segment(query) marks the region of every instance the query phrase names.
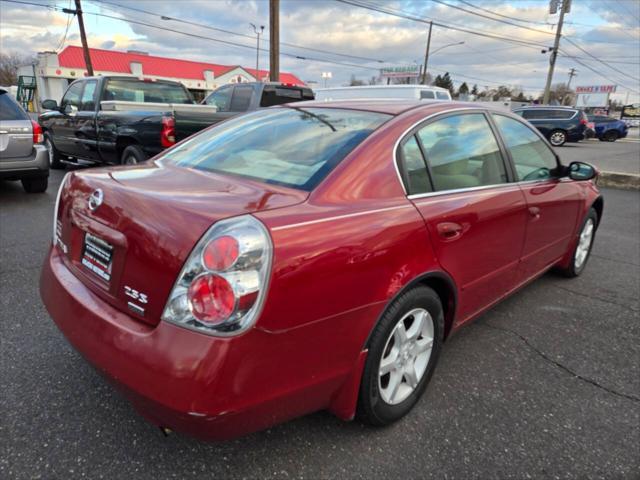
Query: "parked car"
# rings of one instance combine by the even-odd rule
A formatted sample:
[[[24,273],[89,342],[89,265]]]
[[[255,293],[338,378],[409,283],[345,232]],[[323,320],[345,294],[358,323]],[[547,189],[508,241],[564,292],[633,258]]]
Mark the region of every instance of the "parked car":
[[[273,106],[314,99],[313,91],[308,87],[277,82],[245,82],[243,83],[225,85],[215,90],[204,99],[202,103],[206,105],[214,105],[217,109],[217,113],[213,116],[212,123],[217,123],[221,121],[243,113]]]
[[[440,87],[421,85],[373,85],[367,86],[338,87],[315,89],[316,100],[332,101],[337,100],[372,99],[389,99],[393,98],[402,99],[427,100],[452,100],[449,90]]]
[[[215,109],[195,104],[188,90],[180,82],[142,79],[134,77],[99,76],[77,80],[70,84],[59,105],[53,100],[45,100],[42,105],[48,111],[40,115],[39,122],[44,130],[45,144],[49,152],[50,167],[55,169],[63,167],[63,161],[86,161],[97,164],[132,164],[144,161],[212,123]]]
[[[516,108],[514,112],[527,120],[539,130],[549,141],[553,146],[558,147],[563,145],[567,142],[578,142],[584,139],[586,134],[588,121],[585,113],[579,109],[568,107],[538,106]]]
[[[589,116],[589,120],[594,123],[595,136],[601,141],[614,142],[620,138],[625,138],[628,133],[628,125],[624,122],[618,119],[606,116],[600,116],[596,115],[594,116]]]
[[[40,193],[46,191],[48,185],[49,165],[47,151],[42,144],[43,140],[42,130],[38,123],[34,122],[22,108],[5,89],[0,89],[0,179],[9,180],[20,180],[25,191],[29,193]]]
[[[564,167],[546,140],[525,121],[512,113],[452,102],[315,102],[269,108],[240,116],[198,134],[142,165],[69,172],[60,189],[54,213],[54,242],[43,267],[39,290],[50,315],[74,347],[123,390],[136,408],[158,426],[208,439],[228,439],[324,408],[344,419],[359,417],[375,426],[391,423],[408,413],[424,392],[445,341],[455,331],[553,266],[571,278],[583,273],[603,210],[603,200],[594,182],[595,168],[578,161]]]

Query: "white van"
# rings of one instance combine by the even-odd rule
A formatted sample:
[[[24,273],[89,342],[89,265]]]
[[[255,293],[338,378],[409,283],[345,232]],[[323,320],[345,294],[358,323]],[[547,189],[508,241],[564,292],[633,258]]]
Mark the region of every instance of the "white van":
[[[404,99],[427,100],[442,100],[451,101],[452,99],[449,90],[440,87],[423,85],[372,85],[370,86],[358,86],[346,87],[324,88],[314,90],[316,100],[330,101],[335,100],[376,99]]]

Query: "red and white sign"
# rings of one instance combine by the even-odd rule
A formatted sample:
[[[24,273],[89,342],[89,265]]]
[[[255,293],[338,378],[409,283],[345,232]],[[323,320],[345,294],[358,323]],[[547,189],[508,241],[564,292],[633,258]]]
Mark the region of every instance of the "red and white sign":
[[[614,93],[616,90],[616,85],[598,85],[594,86],[576,86],[576,93]]]

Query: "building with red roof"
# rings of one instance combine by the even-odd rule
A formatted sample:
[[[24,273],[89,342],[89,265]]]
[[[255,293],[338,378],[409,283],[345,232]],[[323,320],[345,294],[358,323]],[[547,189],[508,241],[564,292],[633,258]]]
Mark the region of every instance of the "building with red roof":
[[[180,81],[192,92],[197,99],[203,98],[206,94],[224,84],[268,80],[269,72],[264,70],[257,71],[253,68],[247,68],[237,65],[225,65],[156,56],[137,51],[120,51],[90,48],[90,54],[95,75],[129,75],[148,78]],[[58,53],[46,52],[38,54],[38,62],[35,68],[40,99],[49,98],[60,100],[68,84],[73,80],[87,75],[82,47],[68,46]],[[303,81],[293,74],[285,72],[280,72],[280,82],[298,85],[304,85]],[[25,75],[34,75],[26,70],[33,67],[24,67]]]

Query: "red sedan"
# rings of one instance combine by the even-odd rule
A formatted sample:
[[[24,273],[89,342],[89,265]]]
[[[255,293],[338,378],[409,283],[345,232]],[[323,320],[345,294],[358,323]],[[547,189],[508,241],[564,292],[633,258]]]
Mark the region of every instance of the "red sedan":
[[[304,103],[267,109],[230,120],[193,136],[144,164],[68,173],[56,200],[52,247],[42,270],[41,296],[55,322],[74,347],[127,394],[138,411],[159,426],[210,439],[227,439],[325,408],[346,420],[356,416],[374,425],[389,424],[408,413],[425,390],[445,340],[461,326],[554,266],[571,277],[584,270],[603,209],[593,167],[579,162],[565,167],[538,131],[517,115],[463,103],[362,102]]]

